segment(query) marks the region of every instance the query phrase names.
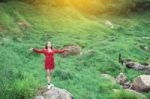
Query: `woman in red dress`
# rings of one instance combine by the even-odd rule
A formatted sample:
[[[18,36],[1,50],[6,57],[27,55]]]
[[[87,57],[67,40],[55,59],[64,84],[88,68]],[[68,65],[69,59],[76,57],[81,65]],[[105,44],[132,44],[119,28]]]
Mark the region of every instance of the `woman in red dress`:
[[[51,42],[47,42],[44,49],[40,50],[36,49],[37,48],[32,48],[33,51],[37,53],[44,54],[45,56],[45,69],[47,73],[48,87],[49,90],[52,86],[54,86],[51,82],[51,74],[55,66],[54,57],[55,53],[62,53],[66,51],[65,49],[63,50],[57,50],[52,48]]]

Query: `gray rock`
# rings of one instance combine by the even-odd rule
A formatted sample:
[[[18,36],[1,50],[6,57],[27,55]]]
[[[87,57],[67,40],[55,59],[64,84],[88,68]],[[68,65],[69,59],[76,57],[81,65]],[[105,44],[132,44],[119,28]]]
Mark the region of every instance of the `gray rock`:
[[[67,91],[66,90],[55,87],[53,87],[50,89],[48,90],[46,87],[44,88],[40,90],[39,89],[38,95],[34,98],[37,99],[73,99],[73,96],[71,95],[72,94]]]
[[[150,65],[145,66],[141,64],[130,60],[131,61],[126,61],[124,64],[126,67],[134,69],[139,71],[143,71],[147,73],[150,73]]]
[[[116,80],[119,84],[123,86],[123,88],[128,89],[129,87],[129,90],[132,86],[132,83],[131,82],[127,80],[127,76],[123,73],[120,73],[116,78]]]
[[[149,92],[150,90],[150,75],[142,75],[138,76],[138,77],[134,79],[133,83],[132,88],[133,89],[137,91],[145,92]]]
[[[121,84],[124,84],[127,80],[127,78],[125,74],[124,73],[121,73],[116,77],[116,81]]]

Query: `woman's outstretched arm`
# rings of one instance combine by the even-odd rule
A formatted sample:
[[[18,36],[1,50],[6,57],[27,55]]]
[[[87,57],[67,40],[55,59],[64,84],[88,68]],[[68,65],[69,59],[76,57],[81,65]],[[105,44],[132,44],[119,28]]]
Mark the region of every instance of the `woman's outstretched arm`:
[[[34,48],[32,50],[37,53],[44,53],[46,51],[43,49],[41,50]]]

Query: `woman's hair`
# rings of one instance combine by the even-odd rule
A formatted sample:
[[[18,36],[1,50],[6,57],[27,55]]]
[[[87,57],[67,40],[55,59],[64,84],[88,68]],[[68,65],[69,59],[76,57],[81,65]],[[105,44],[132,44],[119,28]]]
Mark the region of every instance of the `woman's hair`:
[[[48,49],[48,45],[47,47],[48,43],[48,41],[45,45],[45,49]],[[51,49],[53,49],[53,46],[51,44]]]

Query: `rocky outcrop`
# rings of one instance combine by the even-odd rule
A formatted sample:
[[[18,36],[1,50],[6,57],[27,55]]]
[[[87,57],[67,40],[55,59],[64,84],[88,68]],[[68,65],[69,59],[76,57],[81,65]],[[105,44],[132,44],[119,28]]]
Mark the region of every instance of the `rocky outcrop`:
[[[40,89],[34,99],[74,99],[72,95],[70,95],[72,94],[67,91],[66,90],[55,87],[52,87],[52,88],[48,90],[47,87],[44,87]]]
[[[150,91],[150,75],[142,75],[138,76],[138,77],[134,79],[133,83],[132,88],[133,89],[137,91],[148,92]]]
[[[67,57],[69,55],[77,55],[81,53],[81,47],[77,45],[68,45],[64,47],[64,49],[68,50],[63,53],[62,54],[63,57]]]

